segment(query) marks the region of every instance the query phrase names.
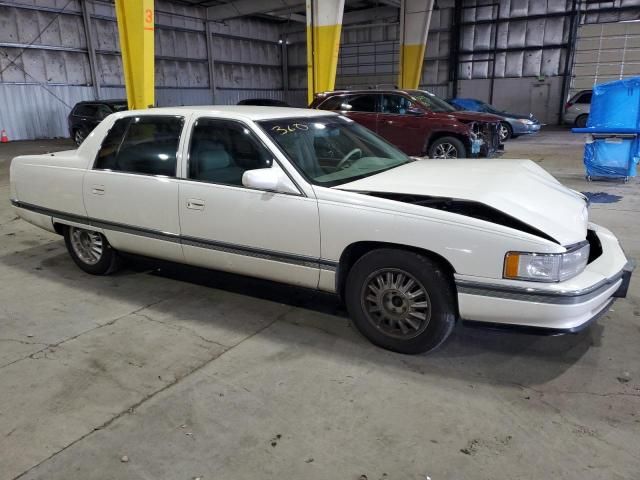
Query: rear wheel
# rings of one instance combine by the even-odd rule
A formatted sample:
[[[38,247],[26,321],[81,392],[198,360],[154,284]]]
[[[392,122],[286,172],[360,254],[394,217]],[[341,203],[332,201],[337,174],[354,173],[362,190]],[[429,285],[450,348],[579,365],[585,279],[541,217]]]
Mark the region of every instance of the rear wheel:
[[[351,317],[358,330],[374,344],[393,351],[409,354],[415,354],[433,350],[443,343],[452,331],[456,318],[451,281],[442,267],[428,258],[418,253],[394,249],[379,249],[366,254],[355,263],[348,275],[345,296],[346,303]]]
[[[111,246],[104,235],[98,232],[88,230],[75,227],[67,227],[64,233],[65,243],[70,255],[78,267],[88,273],[96,275],[105,275],[116,271],[119,267],[121,262],[117,253]]]
[[[466,158],[466,150],[464,144],[458,139],[454,137],[442,137],[432,143],[428,150],[428,157],[436,159],[447,159]]]
[[[588,115],[584,114],[579,116],[578,116],[575,121],[575,126],[578,128],[582,128],[586,127],[587,122],[588,118]]]

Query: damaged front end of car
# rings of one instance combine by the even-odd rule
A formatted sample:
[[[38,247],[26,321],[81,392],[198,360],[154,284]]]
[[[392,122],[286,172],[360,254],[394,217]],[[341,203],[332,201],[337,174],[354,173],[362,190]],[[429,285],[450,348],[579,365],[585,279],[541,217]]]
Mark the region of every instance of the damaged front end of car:
[[[468,123],[470,132],[471,156],[492,158],[501,155],[504,150],[504,145],[500,139],[500,123],[472,121]]]

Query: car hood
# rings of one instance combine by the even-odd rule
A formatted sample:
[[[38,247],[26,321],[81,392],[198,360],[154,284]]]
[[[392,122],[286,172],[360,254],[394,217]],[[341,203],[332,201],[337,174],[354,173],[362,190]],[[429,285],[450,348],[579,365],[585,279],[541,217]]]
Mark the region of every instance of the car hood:
[[[457,199],[481,203],[510,216],[531,227],[542,232],[565,247],[585,240],[588,220],[587,203],[582,195],[565,187],[543,169],[530,160],[502,160],[418,160],[366,178],[344,184],[334,188],[357,192],[403,194]]]
[[[463,111],[456,111],[454,112],[449,112],[446,114],[450,115],[460,121],[465,122],[476,121],[493,122],[497,122],[502,119],[498,116],[491,114],[479,112]]]
[[[505,112],[504,111],[503,116],[508,119],[515,119],[513,120],[520,119],[527,119],[532,121],[536,123],[540,123],[539,122],[533,115],[529,114],[530,115],[520,114],[516,114]]]

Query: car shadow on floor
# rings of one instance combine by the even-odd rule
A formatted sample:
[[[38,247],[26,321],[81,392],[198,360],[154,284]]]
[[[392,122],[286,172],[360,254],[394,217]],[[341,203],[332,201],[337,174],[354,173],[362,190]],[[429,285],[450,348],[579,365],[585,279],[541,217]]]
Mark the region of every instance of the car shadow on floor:
[[[335,336],[350,347],[327,353],[348,356],[361,355],[365,360],[379,362],[386,367],[392,365],[416,373],[460,378],[472,382],[523,386],[540,384],[558,377],[580,360],[589,349],[598,345],[604,328],[597,323],[579,334],[559,336],[542,336],[474,328],[458,325],[447,342],[437,350],[426,355],[410,356],[387,352],[371,345],[349,326],[347,313],[336,296],[258,279],[177,264],[134,257],[127,257],[127,268],[107,278],[88,275],[79,270],[64,251],[62,241],[30,248],[0,258],[0,263],[21,269],[45,280],[64,283],[69,288],[81,289],[94,294],[98,292],[111,300],[126,302],[136,297],[130,286],[140,283],[140,275],[147,275],[163,282],[177,282],[204,287],[255,299],[282,304],[298,308],[295,321],[283,320],[301,327],[317,328]],[[204,315],[200,318],[184,321],[218,322],[216,315]],[[180,318],[180,305],[164,305],[172,311]],[[162,285],[163,290],[172,290],[171,284]],[[176,295],[185,293],[185,289],[176,288]],[[224,323],[225,328],[242,328]],[[234,308],[242,308],[241,300]]]

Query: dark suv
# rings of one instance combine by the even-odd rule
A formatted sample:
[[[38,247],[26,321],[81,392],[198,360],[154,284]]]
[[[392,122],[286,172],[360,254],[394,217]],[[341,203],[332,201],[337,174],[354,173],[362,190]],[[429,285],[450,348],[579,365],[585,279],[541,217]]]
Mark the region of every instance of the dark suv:
[[[500,118],[493,115],[473,112],[459,111],[442,99],[427,91],[421,90],[391,90],[355,90],[326,92],[317,95],[309,108],[335,111],[343,114],[375,132],[409,155],[437,158],[493,157],[504,148],[499,136]]]
[[[128,108],[126,100],[97,100],[95,101],[85,101],[77,103],[71,111],[68,117],[68,123],[70,135],[79,146],[86,137],[102,120],[112,113],[125,110]]]

